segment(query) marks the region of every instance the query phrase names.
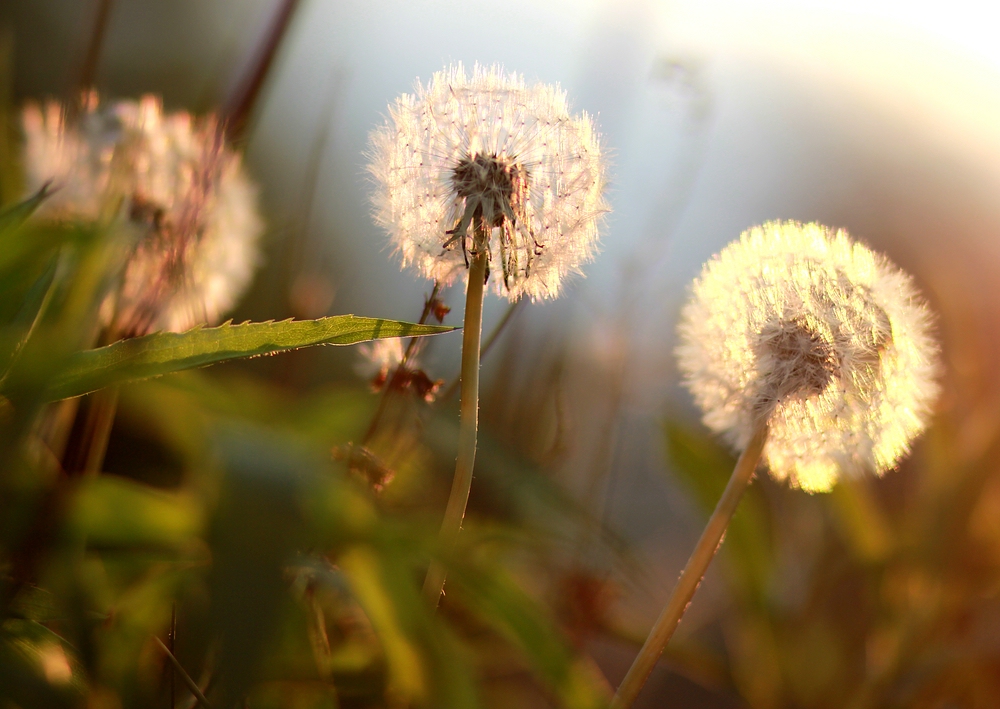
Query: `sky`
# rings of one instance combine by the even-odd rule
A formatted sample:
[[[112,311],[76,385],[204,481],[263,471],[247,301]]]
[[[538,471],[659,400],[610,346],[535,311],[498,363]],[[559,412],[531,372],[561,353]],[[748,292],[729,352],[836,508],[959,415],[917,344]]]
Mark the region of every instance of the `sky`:
[[[956,3],[944,10],[928,3],[830,2],[659,2],[651,0],[553,0],[538,2],[305,0],[251,149],[251,161],[283,172],[267,191],[278,210],[300,204],[304,166],[319,148],[319,187],[313,215],[314,237],[350,267],[339,270],[336,301],[340,310],[359,310],[378,297],[386,315],[406,318],[426,287],[415,274],[399,274],[397,261],[370,217],[365,153],[369,131],[384,120],[390,101],[451,62],[501,64],[533,81],[558,82],[568,93],[571,106],[595,116],[611,164],[609,194],[612,209],[604,229],[603,252],[570,294],[586,311],[608,315],[605,304],[622,296],[657,301],[654,343],[662,350],[686,287],[703,261],[746,228],[767,219],[821,220],[850,230],[911,268],[941,257],[928,224],[948,224],[948,241],[994,254],[999,219],[990,209],[1000,178],[1000,51],[989,30],[997,25],[981,3]],[[566,319],[565,305],[537,307]],[[499,316],[500,305],[487,303],[487,318]]]

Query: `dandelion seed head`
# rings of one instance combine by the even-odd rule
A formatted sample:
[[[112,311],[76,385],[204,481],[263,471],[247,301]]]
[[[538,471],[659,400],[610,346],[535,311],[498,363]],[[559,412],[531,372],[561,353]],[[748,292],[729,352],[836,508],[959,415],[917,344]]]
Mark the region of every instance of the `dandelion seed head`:
[[[105,321],[127,336],[158,330],[183,331],[199,323],[216,323],[245,291],[260,260],[259,241],[264,225],[257,208],[257,189],[242,169],[240,156],[225,145],[218,123],[211,117],[197,119],[184,112],[164,113],[158,97],[100,104],[95,94],[85,95],[79,114],[71,119],[58,103],[28,104],[21,117],[25,138],[24,159],[27,188],[32,193],[50,181],[55,189],[38,210],[41,219],[100,223],[131,230],[131,248],[118,289],[101,308]]]
[[[880,475],[907,454],[912,439],[925,429],[937,393],[938,348],[931,334],[931,316],[910,277],[883,257],[852,241],[843,230],[834,232],[817,223],[771,222],[748,230],[705,265],[680,316],[678,355],[686,385],[704,413],[704,423],[739,450],[746,446],[757,423],[767,417],[770,429],[763,456],[772,476],[808,491],[829,490],[840,474],[857,475],[866,469]]]
[[[580,269],[595,254],[600,217],[608,210],[603,197],[605,169],[598,137],[588,115],[570,116],[565,93],[556,86],[542,84],[526,85],[522,76],[504,73],[500,67],[475,67],[470,77],[460,64],[435,74],[427,85],[417,84],[415,94],[402,94],[390,108],[390,119],[371,134],[370,170],[377,184],[373,197],[376,221],[388,230],[405,266],[413,266],[425,276],[447,285],[466,272],[470,251],[485,247],[496,293],[513,301],[523,296],[533,299],[556,298],[564,278]],[[477,224],[486,234],[486,244],[477,244]]]

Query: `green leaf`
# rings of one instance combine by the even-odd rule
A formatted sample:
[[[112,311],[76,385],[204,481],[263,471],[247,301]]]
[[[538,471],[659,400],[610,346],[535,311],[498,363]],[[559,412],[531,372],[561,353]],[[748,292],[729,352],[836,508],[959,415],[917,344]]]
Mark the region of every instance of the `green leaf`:
[[[17,278],[26,267],[30,268],[31,263],[39,258],[46,259],[49,252],[62,244],[77,241],[84,241],[86,234],[94,233],[94,229],[86,229],[77,224],[45,222],[29,219],[39,206],[51,193],[45,185],[39,192],[18,203],[11,205],[0,211],[0,276]]]
[[[190,543],[198,534],[201,526],[200,511],[195,500],[187,495],[156,490],[129,480],[110,476],[101,476],[81,483],[67,519],[72,534],[86,539],[91,547],[120,549],[135,548],[178,548]]]
[[[49,195],[48,184],[46,184],[35,194],[0,211],[0,239],[4,239],[17,230]]]
[[[429,335],[452,331],[452,327],[421,325],[391,320],[343,315],[314,320],[229,324],[211,328],[199,328],[183,333],[156,333],[142,337],[120,341],[102,348],[77,353],[71,357],[67,366],[51,382],[46,396],[53,401],[82,395],[114,384],[138,380],[225,361],[281,352],[317,345],[347,345],[375,339]]]
[[[260,677],[267,651],[278,629],[282,604],[287,597],[285,569],[304,539],[300,501],[310,481],[322,467],[320,454],[296,442],[262,428],[234,423],[216,429],[216,454],[223,464],[225,475],[209,536],[212,558],[209,587],[212,598],[208,626],[220,639],[217,661],[221,698],[212,705],[227,707],[235,705],[234,698],[243,696]]]
[[[21,302],[17,304],[18,308],[9,322],[5,322],[0,329],[0,372],[6,372],[35,327],[44,311],[45,304],[51,293],[59,259],[53,257],[44,271],[30,288]]]
[[[559,706],[569,709],[593,709],[606,706],[609,697],[605,695],[602,683],[580,658],[575,656],[568,643],[534,600],[524,592],[512,578],[495,564],[488,564],[478,569],[453,563],[449,570],[447,589],[452,591],[453,602],[461,603],[521,649],[529,660],[530,666],[558,697]]]
[[[398,615],[396,606],[382,579],[382,572],[378,558],[371,550],[361,546],[356,546],[340,555],[338,565],[347,576],[355,596],[361,604],[381,641],[389,676],[387,693],[408,704],[415,698],[425,698],[428,691],[426,671],[419,652],[404,630],[404,624]]]

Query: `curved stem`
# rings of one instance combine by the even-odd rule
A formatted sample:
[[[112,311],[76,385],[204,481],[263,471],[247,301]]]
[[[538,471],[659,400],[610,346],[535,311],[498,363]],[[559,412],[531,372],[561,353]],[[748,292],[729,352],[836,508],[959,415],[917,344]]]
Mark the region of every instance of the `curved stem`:
[[[721,543],[726,530],[739,502],[748,486],[761,455],[767,435],[767,422],[763,421],[754,433],[746,448],[740,456],[724,491],[680,577],[667,603],[612,700],[611,709],[629,709],[645,683],[680,621]]]
[[[477,444],[479,376],[483,302],[487,263],[487,253],[485,248],[480,248],[474,256],[470,268],[464,322],[461,370],[460,424],[456,469],[440,532],[442,542],[446,545],[452,544],[462,525],[470,492]],[[443,566],[438,562],[432,562],[425,579],[423,590],[429,601],[436,607],[439,602],[446,576]]]

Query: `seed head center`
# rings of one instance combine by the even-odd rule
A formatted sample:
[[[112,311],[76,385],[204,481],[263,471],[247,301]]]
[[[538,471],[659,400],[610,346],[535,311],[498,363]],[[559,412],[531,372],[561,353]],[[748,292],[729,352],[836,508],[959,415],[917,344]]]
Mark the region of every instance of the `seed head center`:
[[[477,202],[482,208],[484,218],[494,227],[503,225],[504,219],[517,206],[511,203],[515,196],[515,191],[520,182],[524,180],[524,171],[519,165],[496,155],[477,154],[462,159],[453,170],[452,181],[455,193],[459,197]]]
[[[838,373],[839,365],[834,344],[808,324],[798,320],[782,321],[767,325],[761,332],[756,350],[758,370],[761,375],[761,404],[775,403],[793,396],[805,398],[821,393]]]

